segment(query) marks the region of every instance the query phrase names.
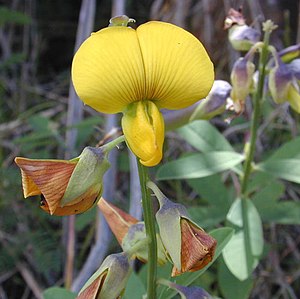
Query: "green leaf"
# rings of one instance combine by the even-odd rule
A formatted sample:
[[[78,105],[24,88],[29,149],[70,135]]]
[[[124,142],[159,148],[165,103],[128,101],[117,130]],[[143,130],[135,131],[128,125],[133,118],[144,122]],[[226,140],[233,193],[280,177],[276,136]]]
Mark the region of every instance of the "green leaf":
[[[221,176],[220,174],[215,174],[210,176],[201,178],[193,179],[188,180],[187,182],[193,189],[195,191],[210,204],[226,206],[229,208],[230,196],[227,189],[222,181]]]
[[[47,289],[43,292],[43,299],[74,299],[78,296],[76,294],[64,288],[56,287],[52,287]]]
[[[204,152],[215,151],[235,151],[230,144],[222,134],[213,126],[207,121],[203,120],[199,120],[191,123],[179,129],[178,128],[178,133],[190,144],[200,151]]]
[[[253,270],[257,265],[259,258],[263,251],[264,242],[263,237],[263,232],[261,219],[253,203],[248,199],[237,199],[233,204],[227,215],[227,220],[234,226],[238,228],[237,232],[234,235],[223,251],[223,258],[228,268],[235,277],[242,281],[248,278],[251,274]]]
[[[300,144],[300,137],[298,137],[288,142],[283,145],[277,150],[272,155],[268,160],[277,160],[294,158],[296,159],[300,159],[300,150],[299,152]]]
[[[268,160],[257,165],[256,164],[256,169],[269,173],[278,178],[284,179],[295,183],[300,183],[300,159],[282,159],[278,160],[274,159],[270,159]]]
[[[238,280],[235,276],[231,274],[231,273],[225,264],[223,259],[220,259],[220,262],[218,266],[218,280],[221,291],[225,298],[226,299],[245,299],[249,298],[250,293],[253,286],[253,279],[249,278],[243,281]]]
[[[279,201],[280,197],[284,194],[285,189],[283,183],[272,181],[256,193],[252,200],[258,211],[262,219],[262,221],[270,223],[273,222],[280,224],[300,224],[300,202],[288,201]]]
[[[201,200],[207,202],[208,206],[191,206],[188,210],[189,214],[202,228],[210,227],[214,226],[225,220],[228,211],[230,207],[231,197],[228,191],[223,182],[220,174],[216,174],[207,177],[187,180],[187,182],[193,189],[196,192],[201,196]]]
[[[234,231],[232,228],[226,227],[222,227],[224,228],[219,228],[214,230],[210,232],[210,235],[214,237],[217,241],[217,247],[215,253],[215,255],[213,261],[204,268],[196,272],[190,273],[185,273],[175,278],[176,279],[166,278],[174,281],[178,284],[181,285],[188,286],[194,282],[197,278],[207,270],[218,257],[221,253],[223,249],[229,241],[233,235]],[[175,292],[170,290],[166,291],[165,292],[165,287],[163,290],[163,299],[168,299],[172,298],[175,294]],[[158,298],[160,297],[159,295]]]
[[[192,219],[203,228],[211,227],[215,226],[219,224],[226,219],[226,215],[229,208],[225,209],[224,210],[222,206],[214,206],[202,207],[204,206],[199,207],[199,206],[195,207],[191,206],[193,207],[188,208],[188,212]]]
[[[244,160],[244,156],[240,154],[233,152],[211,152],[209,153],[193,154],[165,164],[158,169],[157,176],[157,180],[178,179],[187,179],[198,178],[208,176],[222,171],[227,170],[232,168]]]
[[[124,295],[124,299],[141,298],[142,298],[145,293],[146,295],[146,290],[144,285],[142,281],[138,275],[133,272],[132,272],[126,285],[126,289]]]

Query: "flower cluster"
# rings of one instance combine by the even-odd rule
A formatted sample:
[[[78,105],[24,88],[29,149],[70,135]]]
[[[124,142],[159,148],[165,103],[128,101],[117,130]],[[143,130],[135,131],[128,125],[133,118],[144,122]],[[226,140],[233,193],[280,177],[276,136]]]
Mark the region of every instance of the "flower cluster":
[[[256,51],[260,51],[264,47],[264,43],[258,40],[260,34],[255,34],[255,30],[247,26],[241,12],[231,9],[225,21],[225,28],[229,28],[229,39],[234,49],[242,51],[248,51],[245,56],[241,57],[234,63],[231,74],[231,80],[232,88],[230,96],[233,101],[234,110],[238,113],[244,112],[245,100],[251,92],[257,88],[255,85],[257,73],[253,62],[253,57]],[[297,113],[300,113],[300,87],[299,83],[300,73],[299,44],[285,49],[278,53],[273,46],[269,46],[268,49],[272,56],[267,66],[268,78],[268,90],[275,103],[280,104],[288,101],[290,105]],[[264,29],[269,28],[271,31],[277,28],[270,20],[264,23]]]

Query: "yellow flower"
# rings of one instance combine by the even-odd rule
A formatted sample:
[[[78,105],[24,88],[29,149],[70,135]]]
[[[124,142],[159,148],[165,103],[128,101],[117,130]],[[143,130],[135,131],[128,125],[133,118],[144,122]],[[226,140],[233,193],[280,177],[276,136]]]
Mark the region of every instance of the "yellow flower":
[[[77,93],[84,103],[103,113],[123,113],[122,125],[127,144],[144,165],[149,166],[157,165],[161,161],[164,136],[164,124],[160,108],[175,109],[185,108],[206,97],[211,88],[214,78],[213,65],[206,51],[200,41],[191,34],[183,29],[168,23],[153,21],[140,26],[135,30],[129,27],[119,26],[108,27],[92,34],[81,46],[75,55],[72,66],[72,77],[75,89]]]

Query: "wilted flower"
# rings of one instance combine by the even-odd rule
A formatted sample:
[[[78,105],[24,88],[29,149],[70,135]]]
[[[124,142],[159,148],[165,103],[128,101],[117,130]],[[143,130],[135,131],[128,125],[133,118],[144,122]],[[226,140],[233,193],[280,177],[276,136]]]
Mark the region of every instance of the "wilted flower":
[[[180,204],[174,203],[165,197],[163,193],[158,189],[156,185],[151,182],[147,184],[155,194],[160,204],[160,208],[156,214],[156,218],[159,228],[161,239],[174,265],[172,272],[172,277],[185,272],[193,272],[201,269],[211,262],[214,255],[216,244],[216,240],[208,234],[188,217],[186,208]]]
[[[16,163],[20,168],[22,176],[23,193],[25,198],[36,195],[42,195],[41,208],[45,211],[51,214],[61,216],[81,213],[92,207],[100,198],[102,191],[102,177],[109,167],[109,163],[107,159],[107,152],[101,148],[86,147],[83,151],[80,156],[71,160],[62,160],[30,159],[19,157],[14,158]]]
[[[222,113],[226,110],[227,100],[230,94],[232,88],[230,84],[226,81],[220,80],[215,80],[212,88],[208,95],[204,100],[200,102],[191,116],[190,121],[198,119],[204,119],[208,120]]]
[[[270,92],[273,99],[278,105],[287,101],[288,101],[292,108],[298,113],[300,113],[300,97],[299,86],[296,79],[294,76],[295,70],[294,73],[290,65],[289,67],[278,59],[276,66],[272,68],[269,74],[269,78],[268,83]],[[293,66],[296,67],[296,65]]]
[[[79,293],[77,299],[116,299],[121,295],[125,288],[126,284],[131,272],[131,269],[128,258],[125,253],[120,253],[116,254],[112,254],[106,257],[99,269],[96,271],[83,287]]]
[[[168,281],[164,279],[159,279],[158,282],[159,283],[173,289],[179,293],[182,299],[212,299],[212,297],[202,288],[195,286],[185,286],[179,285],[170,281]]]
[[[231,75],[231,85],[232,83],[231,97],[234,103],[236,112],[238,113],[244,111],[244,103],[251,90],[253,82],[253,77],[255,70],[255,66],[248,58],[244,57],[240,57],[235,63],[232,70]]]
[[[153,21],[139,26],[136,30],[123,26],[111,26],[92,34],[81,46],[75,55],[72,66],[72,77],[75,89],[79,96],[86,104],[103,113],[123,113],[122,126],[127,144],[144,165],[149,166],[157,165],[161,161],[164,136],[164,122],[160,110],[161,108],[174,109],[179,109],[187,107],[201,99],[206,97],[213,83],[214,75],[213,66],[206,51],[198,39],[183,29],[168,23]]]
[[[255,43],[259,41],[261,36],[260,32],[250,26],[246,25],[245,20],[241,12],[235,10],[231,8],[229,11],[228,15],[225,20],[224,24],[224,28],[229,30],[229,40],[233,48],[238,51],[248,51]]]
[[[121,246],[124,252],[131,252],[133,258],[136,258],[144,262],[148,262],[148,252],[147,241],[145,242],[143,241],[147,240],[144,222],[138,222],[138,220],[133,217],[120,209],[114,205],[108,202],[101,198],[98,204],[99,208],[103,214],[116,238]],[[157,235],[157,258],[158,264],[162,265],[167,262],[166,254],[159,235]]]

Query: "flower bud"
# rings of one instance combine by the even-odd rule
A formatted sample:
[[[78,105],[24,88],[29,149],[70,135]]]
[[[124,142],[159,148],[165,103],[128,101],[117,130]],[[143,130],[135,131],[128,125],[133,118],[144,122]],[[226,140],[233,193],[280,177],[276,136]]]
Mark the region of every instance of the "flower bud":
[[[185,272],[193,272],[201,269],[213,260],[216,244],[216,240],[209,235],[189,218],[186,209],[183,205],[175,203],[166,198],[158,188],[152,183],[147,185],[155,194],[160,204],[160,208],[156,214],[156,217],[159,228],[161,239],[174,265],[172,272],[172,277]]]
[[[168,281],[164,279],[159,279],[158,282],[159,283],[173,289],[179,293],[182,299],[196,299],[194,298],[201,299],[212,299],[212,297],[202,288],[195,286],[185,286],[179,285],[170,281]]]
[[[244,103],[246,99],[250,92],[253,82],[253,77],[255,70],[255,65],[247,59],[241,56],[235,63],[232,70],[231,75],[231,85],[232,83],[231,97],[235,104],[235,109],[238,113],[244,111]]]
[[[191,116],[190,121],[201,119],[209,120],[215,116],[220,114],[224,112],[226,108],[227,100],[230,94],[231,89],[231,85],[226,81],[220,80],[215,80],[212,88],[208,95],[205,99],[201,101]]]
[[[109,27],[114,26],[125,26],[125,28],[128,24],[129,23],[134,23],[136,22],[135,19],[129,18],[128,16],[124,15],[119,15],[121,16],[116,16],[110,19],[109,22]]]
[[[146,166],[155,166],[162,160],[162,150],[164,139],[164,121],[161,113],[155,103],[146,100],[144,101],[138,101],[128,105],[122,119],[122,128],[128,145],[134,154],[139,158],[141,163]]]
[[[137,223],[132,225],[129,229],[123,240],[121,245],[124,251],[129,251],[140,242],[146,239],[146,234],[145,223],[143,222],[139,222]],[[163,265],[167,262],[167,258],[165,250],[160,237],[157,233],[156,235],[157,247],[157,261],[159,265]],[[148,260],[148,248],[147,243],[143,242],[143,246],[138,246],[138,247],[133,254],[133,257],[138,259],[143,262],[147,262]]]
[[[255,43],[259,41],[261,36],[260,32],[253,28],[245,24],[245,20],[241,12],[237,11],[231,8],[224,23],[224,28],[229,30],[228,34],[230,43],[235,50],[240,51],[248,51]]]
[[[77,299],[112,299],[119,298],[125,288],[126,284],[131,272],[131,269],[128,258],[124,253],[110,254],[103,262],[99,269],[95,272],[87,282],[79,293]]]
[[[143,242],[146,238],[145,226],[144,222],[138,222],[138,220],[133,217],[110,203],[101,198],[98,204],[99,208],[103,214],[116,238],[121,246],[124,252],[131,251],[134,247],[135,249],[132,253],[132,257],[140,260],[143,262],[148,262],[148,252],[147,242]],[[159,235],[157,235],[157,248],[158,264],[162,265],[166,263],[167,260],[164,248]],[[140,242],[141,246],[137,246]]]
[[[35,195],[42,195],[41,208],[52,215],[58,215],[58,216],[82,213],[92,207],[100,198],[102,191],[102,177],[109,167],[109,163],[107,159],[107,153],[101,148],[86,147],[80,156],[71,160],[45,160],[30,159],[19,157],[15,157],[15,161],[21,170],[24,198]]]
[[[274,101],[278,104],[280,104],[286,101],[287,101],[288,93],[290,86],[292,82],[292,73],[288,67],[284,64],[283,63],[279,63],[279,65],[271,69],[270,73],[269,74],[268,84],[270,92]]]
[[[276,67],[270,70],[268,83],[270,92],[273,99],[278,105],[287,101],[288,101],[293,110],[300,114],[300,99],[299,86],[296,77],[294,76],[295,72],[297,75],[297,68],[296,61],[295,65],[289,66],[279,61]],[[295,66],[295,71],[292,70]]]

